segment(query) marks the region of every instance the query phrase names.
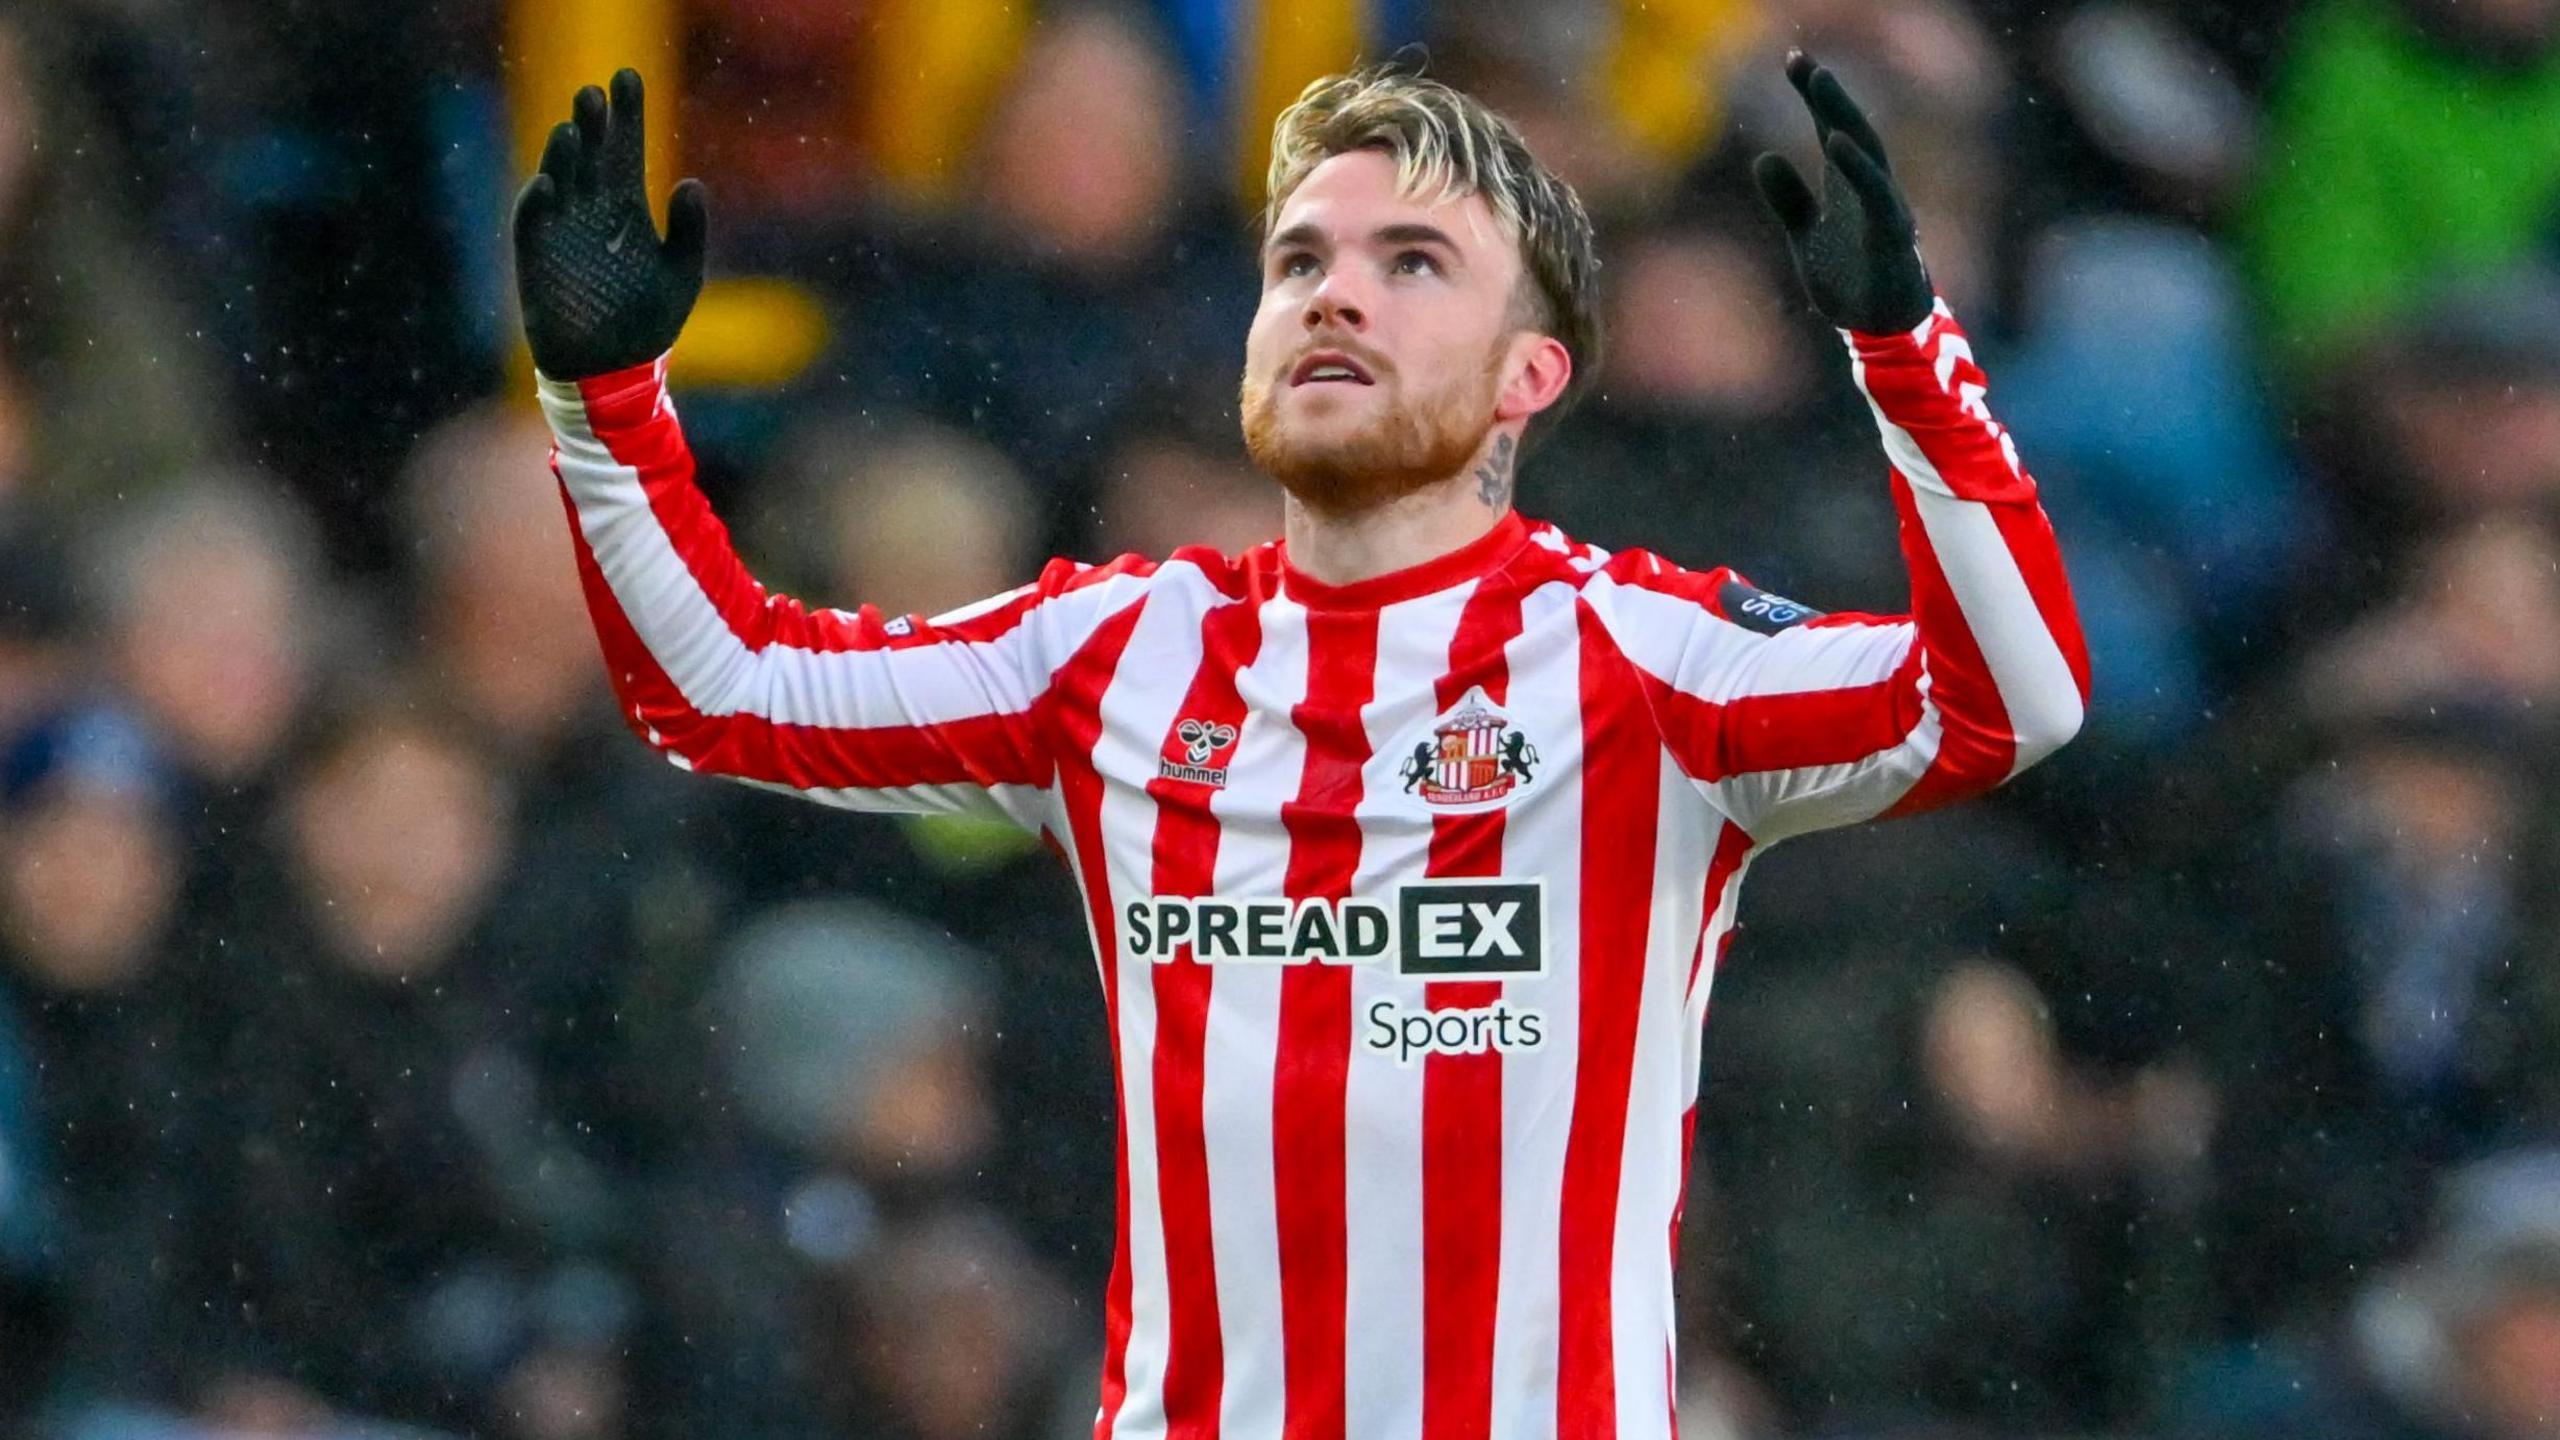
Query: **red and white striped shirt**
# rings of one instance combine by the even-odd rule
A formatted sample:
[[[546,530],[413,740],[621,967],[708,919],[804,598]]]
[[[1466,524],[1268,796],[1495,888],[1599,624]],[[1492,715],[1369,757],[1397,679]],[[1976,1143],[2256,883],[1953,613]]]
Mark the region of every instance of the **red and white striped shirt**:
[[[1463,548],[1396,575],[1331,587],[1294,572],[1281,546],[1090,566],[1060,560],[1024,589],[936,619],[810,609],[753,581],[699,491],[659,364],[542,390],[590,607],[629,723],[678,765],[855,808],[995,812],[1052,837],[1081,883],[1116,1049],[1121,1120],[1116,1246],[1098,1435],[1359,1440],[1668,1436],[1672,1427],[1673,1260],[1708,989],[1750,858],[1790,834],[1943,804],[1997,785],[2066,741],[2082,719],[2087,662],[2051,529],[1956,324],[1943,308],[1910,334],[1849,337],[1854,369],[1881,426],[1912,584],[1911,616],[1813,615],[1721,571],[1688,572],[1645,552],[1605,553],[1514,515]]]

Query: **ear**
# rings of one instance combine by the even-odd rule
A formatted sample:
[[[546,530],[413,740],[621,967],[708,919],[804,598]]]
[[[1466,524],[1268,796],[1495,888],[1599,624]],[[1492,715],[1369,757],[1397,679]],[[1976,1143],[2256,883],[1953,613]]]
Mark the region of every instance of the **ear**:
[[[1497,395],[1494,416],[1497,423],[1525,419],[1549,408],[1564,394],[1572,374],[1572,357],[1562,342],[1551,336],[1537,331],[1523,331],[1514,335],[1504,362],[1504,377]]]

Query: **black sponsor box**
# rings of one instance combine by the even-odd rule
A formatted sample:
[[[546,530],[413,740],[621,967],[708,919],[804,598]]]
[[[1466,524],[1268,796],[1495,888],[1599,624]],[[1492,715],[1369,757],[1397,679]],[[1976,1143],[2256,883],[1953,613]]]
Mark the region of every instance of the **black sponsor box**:
[[[1472,978],[1496,979],[1544,973],[1542,885],[1537,880],[1426,880],[1399,886],[1397,927],[1399,974],[1437,979]]]

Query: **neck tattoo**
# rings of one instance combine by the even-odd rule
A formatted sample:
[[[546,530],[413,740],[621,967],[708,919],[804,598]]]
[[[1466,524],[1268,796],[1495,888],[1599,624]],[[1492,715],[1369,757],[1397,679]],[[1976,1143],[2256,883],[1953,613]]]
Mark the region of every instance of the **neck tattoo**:
[[[1488,507],[1499,511],[1508,505],[1513,488],[1514,472],[1514,439],[1509,433],[1496,435],[1492,450],[1486,461],[1475,469],[1479,496]]]

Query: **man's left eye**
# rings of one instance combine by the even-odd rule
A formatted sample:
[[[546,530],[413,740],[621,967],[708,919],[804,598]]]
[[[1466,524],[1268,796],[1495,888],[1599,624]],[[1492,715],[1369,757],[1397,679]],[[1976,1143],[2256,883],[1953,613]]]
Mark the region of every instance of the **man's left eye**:
[[[1437,273],[1440,268],[1436,260],[1427,253],[1419,250],[1409,250],[1399,253],[1395,258],[1392,268],[1396,273]]]

